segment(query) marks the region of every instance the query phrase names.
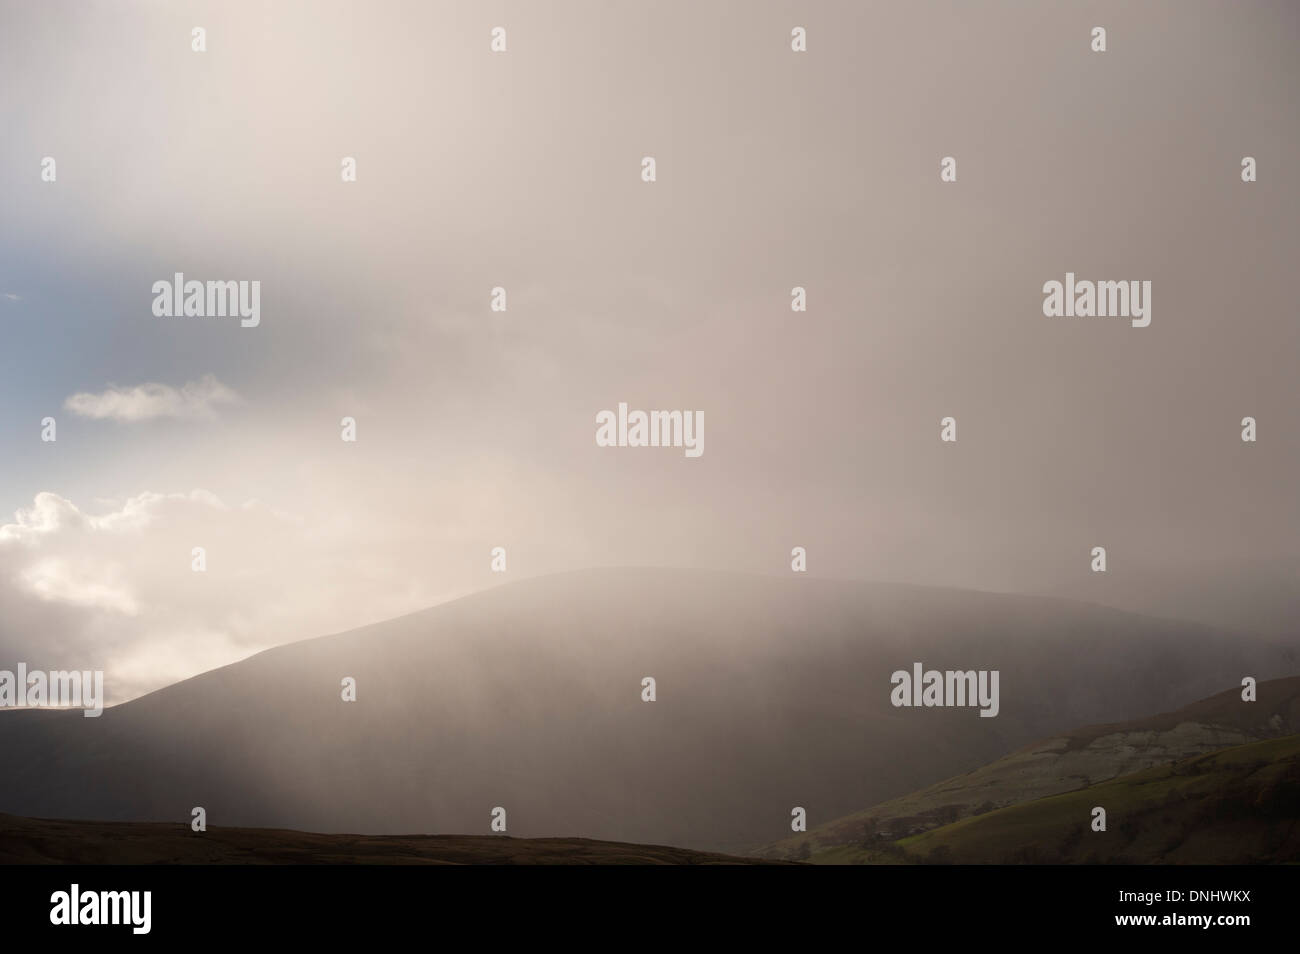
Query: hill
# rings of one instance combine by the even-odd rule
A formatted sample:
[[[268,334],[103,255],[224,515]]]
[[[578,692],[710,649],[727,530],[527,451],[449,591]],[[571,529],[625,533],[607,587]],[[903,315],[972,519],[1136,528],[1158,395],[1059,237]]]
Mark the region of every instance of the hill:
[[[96,720],[63,711],[0,712],[0,744],[7,766],[0,778],[0,811],[29,816],[188,823],[192,806],[204,806],[210,825],[394,834],[413,831],[488,834],[491,809],[506,807],[512,836],[571,836],[738,852],[788,834],[792,806],[806,807],[810,819],[834,818],[978,767],[1029,742],[1087,723],[1119,721],[1191,702],[1251,674],[1263,678],[1288,671],[1276,646],[1199,626],[1060,600],[912,586],[684,570],[637,569],[573,573],[512,583],[398,619],[277,648],[110,709]],[[890,674],[916,661],[935,668],[1001,670],[1001,707],[997,718],[981,718],[973,708],[893,708]],[[357,679],[357,702],[342,702],[339,687],[345,676]],[[657,679],[657,702],[641,701],[641,680]]]
[[[1256,864],[1300,862],[1300,735],[1238,746],[1138,772],[1079,791],[1038,800],[968,819],[898,842],[898,847],[909,857],[948,863]],[[1094,806],[1107,810],[1107,831],[1095,833],[1090,826]]]
[[[764,848],[763,856],[791,858],[819,855],[832,849],[895,841],[969,817],[1031,800],[1080,789],[1147,768],[1241,744],[1300,733],[1300,676],[1260,683],[1255,703],[1243,702],[1238,687],[1174,711],[1126,722],[1089,726],[1052,737],[1024,747],[985,766],[838,819]]]

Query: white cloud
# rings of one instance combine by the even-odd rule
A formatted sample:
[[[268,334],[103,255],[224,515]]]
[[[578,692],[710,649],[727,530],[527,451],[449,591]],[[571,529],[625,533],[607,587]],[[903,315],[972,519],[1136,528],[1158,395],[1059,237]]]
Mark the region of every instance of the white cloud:
[[[36,494],[32,507],[19,509],[15,514],[15,523],[0,525],[0,543],[15,542],[31,545],[38,542],[42,537],[53,536],[63,531],[102,531],[110,533],[143,529],[155,520],[160,509],[168,503],[198,503],[217,511],[228,509],[216,496],[202,489],[196,489],[187,494],[163,494],[148,492],[126,499],[120,508],[98,516],[83,513],[70,501],[54,493],[42,492]]]
[[[73,606],[104,610],[129,616],[138,615],[139,606],[129,587],[121,580],[121,567],[113,564],[103,568],[95,566],[77,566],[71,561],[57,558],[41,560],[21,571],[18,577],[21,584],[31,593],[42,600],[65,603]]]
[[[33,543],[41,537],[58,532],[61,528],[83,524],[86,518],[70,502],[55,494],[44,492],[37,494],[32,507],[18,510],[15,514],[16,523],[0,525],[0,544],[7,542]]]
[[[420,536],[407,551],[388,553],[389,528],[371,525],[366,517],[328,526],[328,520],[286,514],[255,500],[230,505],[201,488],[185,493],[146,492],[124,499],[103,501],[97,513],[83,512],[72,500],[45,490],[0,529],[0,670],[22,661],[41,669],[102,669],[110,705],[291,640],[343,630],[433,604],[439,599],[420,557],[428,542]],[[194,547],[206,550],[206,572],[192,569]],[[370,545],[371,536],[388,542],[383,547]]]
[[[102,393],[81,392],[66,398],[65,407],[80,416],[96,419],[109,419],[121,422],[133,422],[161,418],[192,419],[213,419],[218,405],[237,403],[239,396],[209,373],[197,381],[187,383],[179,389],[160,383],[146,383],[130,388],[110,387]]]

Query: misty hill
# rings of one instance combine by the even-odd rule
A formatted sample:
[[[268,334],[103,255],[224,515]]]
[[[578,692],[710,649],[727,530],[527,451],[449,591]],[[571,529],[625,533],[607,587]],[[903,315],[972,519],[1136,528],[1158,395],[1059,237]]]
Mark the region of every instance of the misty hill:
[[[1231,748],[1138,772],[1076,792],[1038,800],[971,818],[901,841],[898,846],[909,857],[944,863],[1250,864],[1300,862],[1300,734]],[[1094,833],[1090,827],[1094,805],[1107,809],[1107,831]]]
[[[1191,620],[1233,631],[1251,632],[1288,641],[1293,671],[1300,667],[1300,557],[1239,561],[1208,561],[1133,567],[1129,572],[1106,574],[1105,579],[1092,579],[1092,598],[1107,605],[1129,611]],[[1052,587],[1045,595],[1070,596],[1079,589],[1077,582]]]
[[[505,835],[429,835],[377,836],[311,833],[287,830],[213,827],[199,834],[182,824],[66,821],[24,818],[0,814],[0,864],[373,864],[392,865],[453,864],[534,865],[575,864],[698,865],[783,863],[661,846],[626,844],[574,838],[519,839]]]
[[[27,816],[188,822],[193,805],[206,808],[210,825],[398,834],[415,830],[488,835],[491,810],[506,807],[510,835],[582,837],[738,851],[788,834],[792,806],[806,807],[810,821],[838,817],[979,766],[1032,741],[1083,724],[1122,720],[1177,707],[1239,682],[1243,673],[1263,678],[1287,671],[1278,648],[1198,626],[1058,600],[911,586],[664,569],[584,571],[512,583],[395,620],[274,649],[84,719],[79,712],[0,712],[0,811]],[[974,708],[893,708],[889,674],[916,661],[937,669],[1000,669],[1001,713],[982,719]],[[340,701],[340,680],[357,679],[358,702]],[[657,678],[658,701],[641,702],[643,676]]]
[[[761,852],[767,857],[802,858],[812,856],[829,858],[831,849],[873,847],[978,814],[1074,790],[1177,760],[1251,742],[1300,733],[1300,676],[1260,683],[1255,703],[1244,702],[1238,687],[1175,711],[1123,723],[1089,726],[1031,744],[978,769],[816,827],[805,834],[786,838]]]

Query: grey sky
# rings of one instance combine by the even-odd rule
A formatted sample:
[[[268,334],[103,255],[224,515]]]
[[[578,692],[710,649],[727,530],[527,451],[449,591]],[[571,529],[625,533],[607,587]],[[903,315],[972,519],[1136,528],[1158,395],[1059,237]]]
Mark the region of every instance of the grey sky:
[[[1300,10],[1285,3],[1029,4],[529,3],[3,3],[0,296],[0,365],[0,524],[47,492],[94,516],[116,513],[142,494],[161,495],[128,540],[66,520],[41,539],[0,543],[1,659],[78,665],[78,650],[129,669],[132,692],[278,642],[366,622],[491,584],[488,549],[507,546],[511,578],[585,566],[657,564],[787,572],[792,545],[808,547],[810,573],[1106,597],[1086,569],[1089,548],[1106,545],[1116,574],[1298,556],[1300,438],[1295,301]],[[159,383],[177,389],[210,375],[240,397],[213,415],[124,422],[79,417],[63,406],[70,395]],[[595,447],[594,415],[619,404],[704,411],[706,454]],[[1069,270],[1081,278],[1153,281],[1153,324],[1043,317],[1041,285]],[[179,270],[191,278],[262,281],[262,324],[153,317],[150,286]],[[187,577],[191,545],[208,545],[212,569],[202,582]],[[102,609],[92,594],[131,593],[137,615]],[[489,53],[489,29],[507,27],[509,53]],[[942,416],[958,418],[957,445],[938,441]],[[509,312],[487,310],[492,286],[508,288]],[[808,313],[789,311],[791,286],[808,288]],[[1239,441],[1244,415],[1259,419],[1259,443]],[[939,182],[939,159],[957,157],[958,182]],[[1090,53],[1089,30],[1107,27],[1109,51]],[[338,440],[343,415],[357,417],[358,443]],[[657,157],[658,182],[639,181],[641,156]],[[358,182],[339,182],[341,157],[357,157]],[[58,417],[58,443],[39,441],[43,416]],[[789,51],[794,25],[808,28],[808,53]],[[1258,158],[1259,182],[1240,182],[1244,155]],[[208,52],[190,52],[191,27],[207,28]],[[58,182],[39,180],[45,155],[57,158]]]

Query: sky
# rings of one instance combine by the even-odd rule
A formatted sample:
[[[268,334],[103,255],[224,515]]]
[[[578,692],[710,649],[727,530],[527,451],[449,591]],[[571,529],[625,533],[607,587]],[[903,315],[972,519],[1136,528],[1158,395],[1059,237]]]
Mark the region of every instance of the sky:
[[[1114,574],[1300,556],[1295,298],[1300,10],[1288,3],[654,3],[4,3],[0,42],[0,668],[105,668],[109,701],[120,701],[287,641],[348,629],[522,577],[587,567],[645,564],[789,573],[791,547],[807,548],[809,574],[1090,596],[1089,550],[1106,545]],[[1152,323],[1044,317],[1042,285],[1070,271],[1083,279],[1152,281]],[[261,324],[154,316],[152,285],[179,272],[199,280],[260,280]],[[618,406],[702,411],[706,452],[596,446],[595,415]],[[1241,157],[1257,158],[1258,182],[1241,182]],[[1239,440],[1245,415],[1258,419],[1259,441]],[[791,312],[791,287],[807,288],[807,312]],[[939,441],[942,417],[957,419],[957,442]],[[1107,28],[1107,52],[1090,50],[1092,27]],[[940,182],[942,157],[957,159],[957,181]],[[507,288],[508,311],[489,309],[493,287]],[[807,28],[807,52],[790,50],[793,27]],[[506,27],[507,52],[489,49],[494,26]],[[507,572],[490,571],[495,546],[507,548]],[[357,441],[340,440],[341,418],[357,420]],[[642,157],[656,158],[657,181],[641,181]],[[357,181],[341,181],[342,157],[356,158]],[[43,157],[56,158],[57,181],[41,181]],[[57,419],[57,441],[40,440],[44,417]],[[206,548],[207,572],[192,572],[194,546]],[[191,50],[192,28],[206,29],[206,52]]]

